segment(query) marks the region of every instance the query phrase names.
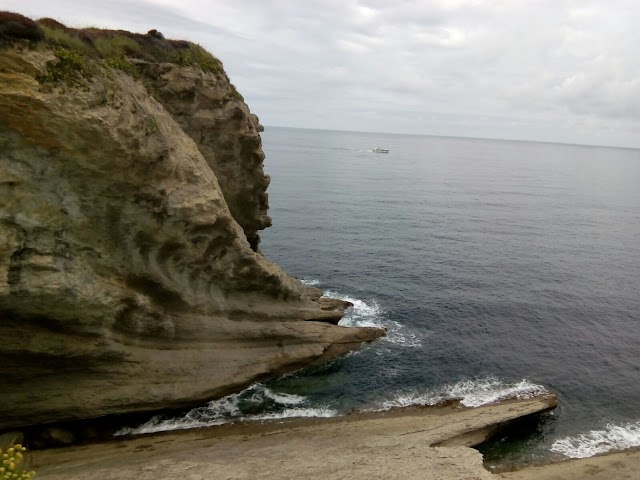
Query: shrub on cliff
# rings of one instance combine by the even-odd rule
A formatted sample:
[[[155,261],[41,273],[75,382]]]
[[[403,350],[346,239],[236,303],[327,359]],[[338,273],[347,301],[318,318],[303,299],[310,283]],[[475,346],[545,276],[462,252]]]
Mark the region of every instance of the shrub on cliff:
[[[222,62],[199,45],[188,41],[165,39],[161,33],[155,30],[150,30],[147,34],[143,34],[94,28],[78,29],[69,28],[54,20],[46,18],[38,21],[44,33],[45,40],[52,45],[63,47],[93,58],[110,59],[125,57],[130,57],[151,62],[159,62],[176,63],[186,66],[196,66],[205,71],[219,73],[223,72]]]
[[[93,40],[93,44],[102,57],[107,58],[135,55],[141,53],[141,48],[137,41],[132,38],[122,35],[116,35],[108,37],[98,37]]]
[[[41,41],[44,37],[44,33],[37,23],[30,19],[22,15],[5,11],[0,11],[0,41],[7,41],[19,39],[23,39],[35,41]]]
[[[127,57],[123,56],[117,56],[108,58],[104,61],[104,65],[108,67],[120,70],[126,73],[135,78],[139,77],[140,73],[136,67]]]
[[[100,65],[121,70],[134,77],[139,77],[139,72],[135,60],[157,63],[170,63],[199,68],[204,71],[226,76],[221,61],[199,45],[188,41],[167,39],[155,29],[144,34],[95,28],[77,29],[68,27],[51,18],[43,18],[36,22],[20,14],[9,12],[0,12],[0,42],[21,39],[45,43],[53,50],[57,60],[47,63],[47,71],[38,77],[40,82],[64,82],[76,86],[82,85]],[[243,98],[234,89],[235,98]]]
[[[0,447],[0,456],[1,460],[0,465],[0,480],[29,480],[36,476],[36,471],[25,471],[23,466],[21,465],[24,459],[23,454],[26,450],[26,448],[19,444],[10,447],[4,451]]]
[[[86,58],[74,51],[59,47],[53,51],[56,57],[55,61],[48,62],[46,72],[38,76],[38,80],[42,83],[63,81],[75,86],[79,86],[84,84],[84,80],[91,77],[93,73],[93,68],[87,62]]]
[[[70,50],[75,51],[84,55],[91,53],[91,46],[83,41],[78,35],[67,29],[44,26],[43,24],[42,28],[46,41],[51,45],[63,47]]]
[[[186,48],[177,51],[174,57],[173,61],[181,65],[188,66],[199,66],[204,72],[221,73],[223,70],[222,63],[215,57],[199,45],[187,42]]]
[[[53,29],[57,29],[67,31],[68,29],[65,25],[58,21],[54,19],[47,17],[36,20],[38,25],[39,24],[41,26],[45,26]]]

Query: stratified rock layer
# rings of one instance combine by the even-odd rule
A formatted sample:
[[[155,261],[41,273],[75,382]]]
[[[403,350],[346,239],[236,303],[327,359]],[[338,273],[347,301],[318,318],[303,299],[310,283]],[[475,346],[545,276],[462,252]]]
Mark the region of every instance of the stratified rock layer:
[[[0,328],[0,429],[43,423],[183,406],[229,393],[253,381],[335,356],[381,335],[380,330],[344,328],[329,324],[342,314],[317,302],[317,292],[309,290],[251,248],[247,236],[257,246],[256,231],[269,224],[264,191],[269,179],[263,175],[257,120],[233,93],[226,77],[204,74],[196,67],[147,64],[146,69],[157,69],[160,104],[139,80],[97,62],[93,76],[78,87],[64,84],[42,85],[36,79],[56,57],[47,48],[1,47],[0,53]],[[194,97],[185,103],[171,102],[172,92],[194,91]]]

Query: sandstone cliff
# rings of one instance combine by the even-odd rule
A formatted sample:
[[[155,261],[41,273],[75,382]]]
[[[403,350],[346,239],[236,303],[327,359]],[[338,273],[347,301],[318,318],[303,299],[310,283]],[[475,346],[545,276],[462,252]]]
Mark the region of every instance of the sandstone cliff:
[[[381,335],[378,329],[343,328],[333,325],[341,315],[341,305],[318,301],[319,292],[305,287],[257,252],[257,231],[268,226],[266,187],[269,180],[263,173],[258,121],[232,86],[218,61],[190,43],[165,40],[157,31],[142,36],[123,32],[70,30],[50,20],[36,25],[0,13],[0,337],[0,430],[43,423],[184,406],[229,393],[253,381],[333,357]]]
[[[137,62],[144,84],[153,92],[155,97],[171,115],[187,135],[193,139],[202,155],[215,173],[226,202],[235,221],[242,227],[251,246],[256,251],[259,241],[258,231],[270,226],[272,221],[267,214],[268,198],[266,191],[270,178],[262,172],[262,163],[264,159],[259,132],[264,129],[259,123],[257,116],[250,114],[249,109],[229,82],[223,72],[217,74],[168,63]]]

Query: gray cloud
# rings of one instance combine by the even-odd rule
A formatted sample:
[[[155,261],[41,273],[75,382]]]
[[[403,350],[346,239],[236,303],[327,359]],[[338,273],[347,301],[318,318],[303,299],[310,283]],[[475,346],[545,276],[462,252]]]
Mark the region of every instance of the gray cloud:
[[[155,27],[166,35],[198,41],[220,57],[233,81],[265,124],[270,125],[539,140],[640,146],[640,60],[636,53],[640,32],[633,21],[640,15],[640,5],[634,0],[522,0],[377,0],[275,1],[237,0],[233,2],[184,0],[110,0],[86,3],[80,8],[72,0],[23,0],[2,1],[2,7],[35,17],[50,16],[75,25],[93,25],[144,31]]]

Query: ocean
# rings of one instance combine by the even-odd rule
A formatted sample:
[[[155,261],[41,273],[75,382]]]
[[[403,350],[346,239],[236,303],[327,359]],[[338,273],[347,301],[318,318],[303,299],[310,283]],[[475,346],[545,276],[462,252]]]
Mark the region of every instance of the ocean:
[[[263,136],[265,171],[273,177],[268,194],[273,226],[262,233],[261,251],[291,274],[324,290],[326,295],[354,302],[342,325],[386,325],[389,336],[329,364],[263,384],[203,406],[177,418],[156,417],[129,432],[143,432],[217,424],[228,420],[341,415],[353,409],[378,410],[396,406],[432,403],[459,396],[467,406],[477,406],[514,395],[524,398],[547,390],[557,394],[561,406],[527,431],[505,435],[480,447],[488,464],[527,463],[559,458],[578,457],[640,445],[640,150],[495,140],[279,128],[266,128]],[[390,149],[388,154],[372,151],[378,146]]]

